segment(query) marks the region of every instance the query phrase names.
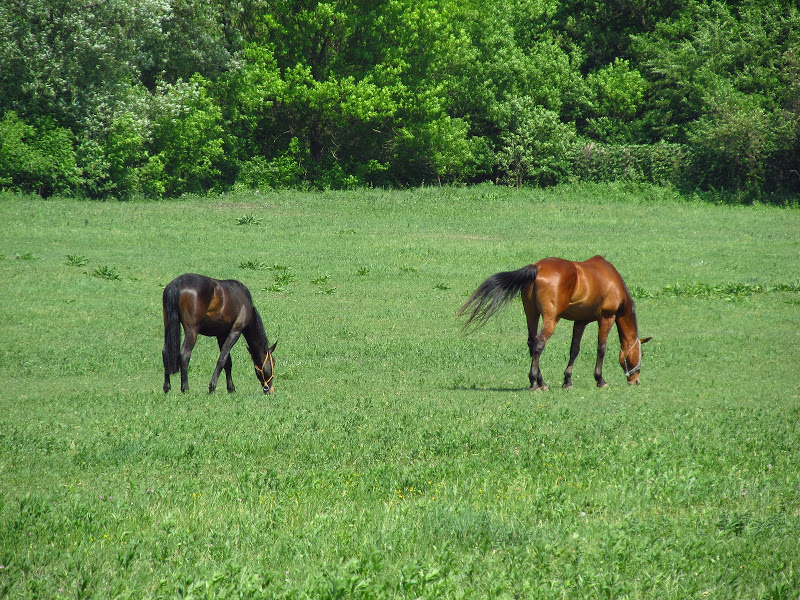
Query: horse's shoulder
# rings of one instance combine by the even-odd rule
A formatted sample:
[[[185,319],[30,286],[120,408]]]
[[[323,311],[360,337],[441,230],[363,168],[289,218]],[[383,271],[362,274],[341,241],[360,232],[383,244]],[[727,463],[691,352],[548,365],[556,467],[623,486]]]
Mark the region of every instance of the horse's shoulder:
[[[246,286],[238,280],[232,279],[225,279],[223,280],[215,280],[219,285],[227,289],[231,290],[238,289],[236,290],[246,289]]]

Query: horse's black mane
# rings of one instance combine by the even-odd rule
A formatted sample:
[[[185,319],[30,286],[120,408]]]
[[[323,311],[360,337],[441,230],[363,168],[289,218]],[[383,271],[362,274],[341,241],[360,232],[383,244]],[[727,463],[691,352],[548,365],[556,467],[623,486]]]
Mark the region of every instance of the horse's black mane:
[[[626,302],[630,305],[630,318],[634,327],[636,335],[638,336],[638,324],[635,303],[633,297],[628,288],[626,284],[623,282],[624,289],[627,294]]]
[[[253,326],[257,341],[262,345],[265,350],[269,347],[269,342],[265,330],[261,316],[257,309],[253,305]]]
[[[260,314],[253,303],[251,295],[247,287],[242,284],[245,292],[252,307],[252,321],[249,327],[250,332],[247,347],[255,364],[263,359],[256,354],[256,349],[260,346],[263,351],[267,352],[269,348],[269,343]]]

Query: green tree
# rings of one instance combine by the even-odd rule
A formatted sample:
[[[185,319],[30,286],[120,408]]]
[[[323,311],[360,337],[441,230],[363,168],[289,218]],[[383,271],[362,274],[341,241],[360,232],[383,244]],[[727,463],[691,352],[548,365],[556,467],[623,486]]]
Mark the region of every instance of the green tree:
[[[23,2],[0,2],[0,110],[11,109],[28,118],[51,117],[60,125],[74,130],[98,121],[107,123],[127,96],[124,89],[138,82],[140,60],[145,60],[143,52],[144,41],[156,35],[167,7],[160,0],[124,1],[96,3],[85,0],[30,0]]]
[[[800,168],[797,150],[800,117],[797,91],[800,87],[798,56],[800,49],[800,11],[792,5],[778,12],[765,3],[743,2],[737,7],[720,2],[693,3],[679,18],[658,24],[653,33],[635,38],[634,48],[651,91],[646,118],[652,137],[690,144],[699,158],[696,182],[706,187],[741,189],[765,185],[772,188],[796,185],[792,173]]]
[[[585,127],[586,132],[594,138],[608,142],[628,143],[636,141],[639,137],[641,125],[637,118],[642,110],[648,83],[639,72],[631,67],[628,60],[618,59],[586,77],[586,81],[590,94],[591,108],[585,112],[588,116]]]
[[[224,155],[223,144],[222,111],[207,91],[208,81],[196,74],[189,82],[179,82],[174,85],[162,84],[157,91],[156,102],[156,114],[152,136],[152,153],[155,158],[153,165],[163,164],[163,182],[165,192],[170,195],[177,195],[186,192],[198,192],[214,187],[220,174],[220,164]]]
[[[345,185],[370,171],[368,165],[381,161],[393,128],[387,124],[396,112],[400,68],[389,67],[381,61],[383,50],[380,27],[372,27],[383,11],[391,9],[391,2],[362,3],[351,0],[333,3],[300,0],[269,7],[263,16],[258,39],[252,40],[242,55],[244,64],[232,72],[221,89],[227,105],[236,108],[225,117],[235,131],[253,132],[249,142],[239,145],[237,154],[241,163],[263,171],[274,159],[279,172],[288,165],[286,157],[301,161],[303,177],[318,186]]]
[[[618,58],[629,58],[632,37],[650,32],[660,23],[679,17],[694,0],[563,0],[554,4],[556,8],[550,32],[558,34],[572,46],[580,48],[586,57],[583,67],[585,73],[595,72],[614,62]]]

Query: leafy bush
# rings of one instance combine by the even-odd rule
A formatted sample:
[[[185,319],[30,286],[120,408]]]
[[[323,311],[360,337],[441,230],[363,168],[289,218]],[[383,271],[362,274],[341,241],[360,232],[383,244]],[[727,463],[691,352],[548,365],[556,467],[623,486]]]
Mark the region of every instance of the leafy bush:
[[[531,183],[537,185],[553,185],[567,179],[570,169],[569,159],[570,151],[576,146],[578,139],[573,126],[561,122],[557,114],[533,103],[527,98],[513,98],[497,108],[500,113],[499,122],[505,125],[504,130],[500,137],[501,145],[497,153],[497,163],[506,181],[518,187],[524,183]]]
[[[689,135],[690,142],[696,153],[698,165],[699,185],[706,188],[712,187],[747,190],[759,188],[764,184],[771,166],[768,159],[778,150],[777,139],[776,117],[766,112],[754,98],[729,90],[718,93],[710,104],[714,108],[696,121]]]
[[[694,158],[689,147],[681,144],[660,143],[651,145],[606,145],[590,142],[584,146],[573,148],[571,170],[576,177],[583,180],[596,182],[613,181],[632,181],[662,185],[671,185],[680,186],[688,179],[692,177],[694,166]]]
[[[696,159],[696,176],[690,183],[705,189],[748,190],[786,187],[800,191],[800,176],[792,175],[799,170],[800,126],[800,9],[787,5],[785,11],[772,11],[768,4],[712,2],[689,2],[687,8],[674,18],[658,23],[651,33],[634,36],[634,54],[651,86],[648,118],[651,135],[665,140],[690,144]]]
[[[263,189],[290,188],[300,186],[304,179],[304,170],[302,166],[303,154],[300,149],[300,141],[296,138],[292,138],[286,151],[280,155],[270,160],[260,156],[250,158],[241,163],[237,179],[238,183],[250,189]]]
[[[7,111],[0,122],[0,186],[16,191],[32,193],[45,197],[58,193],[68,193],[75,189],[79,181],[79,171],[77,167],[72,135],[69,130],[59,127],[51,120],[44,118],[38,126],[31,125],[19,118],[15,112]]]

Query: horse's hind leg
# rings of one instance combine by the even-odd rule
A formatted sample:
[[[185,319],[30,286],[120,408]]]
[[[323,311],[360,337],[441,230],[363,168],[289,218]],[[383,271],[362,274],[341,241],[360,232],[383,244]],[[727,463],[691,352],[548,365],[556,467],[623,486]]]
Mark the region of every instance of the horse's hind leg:
[[[543,379],[539,365],[541,355],[546,345],[547,341],[554,331],[556,323],[548,319],[544,319],[542,328],[538,334],[531,339],[529,331],[529,344],[532,360],[531,370],[529,374],[529,378],[531,385],[530,390],[547,390],[548,388]]]
[[[606,352],[606,344],[609,333],[615,321],[615,317],[604,317],[599,320],[598,343],[597,357],[594,375],[598,387],[602,388],[608,386],[607,382],[603,379],[602,372],[603,363]]]
[[[197,332],[191,329],[185,329],[185,335],[184,342],[181,349],[180,358],[181,390],[182,393],[188,391],[189,387],[188,380],[188,367],[192,351],[197,339]]]
[[[539,356],[541,352],[535,350],[538,346],[536,341],[538,325],[540,316],[532,296],[532,290],[525,290],[522,294],[523,305],[526,316],[528,332],[528,345],[532,361],[529,375],[530,389],[539,389],[544,386],[539,368]]]
[[[224,368],[226,376],[227,392],[231,393],[235,392],[235,387],[232,380],[232,360],[229,353],[227,359],[225,363]],[[218,343],[221,353],[223,348],[226,338],[221,336],[217,338]]]
[[[529,374],[530,390],[544,390],[548,389],[543,379],[539,365],[540,358],[547,341],[554,331],[556,322],[545,315],[542,320],[542,329],[537,333],[538,323],[541,316],[537,308],[533,294],[533,289],[523,291],[522,295],[523,305],[526,316],[528,331],[528,342],[531,358],[531,368]]]
[[[168,393],[171,389],[170,377],[167,353],[166,346],[162,351],[162,355],[164,367],[164,382],[163,389],[164,393]]]
[[[570,356],[568,365],[564,374],[564,382],[562,387],[565,389],[572,387],[572,374],[574,363],[579,353],[581,340],[585,329],[588,324],[588,321],[576,321],[573,328],[573,333],[570,351]]]

